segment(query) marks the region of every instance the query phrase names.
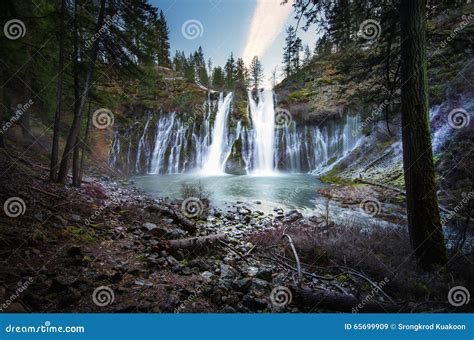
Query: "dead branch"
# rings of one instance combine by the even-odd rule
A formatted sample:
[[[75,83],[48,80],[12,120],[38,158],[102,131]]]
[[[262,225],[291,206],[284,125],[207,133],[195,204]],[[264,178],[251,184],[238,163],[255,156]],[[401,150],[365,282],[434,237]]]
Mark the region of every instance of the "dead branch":
[[[298,304],[310,308],[318,307],[318,308],[344,312],[352,312],[373,313],[393,313],[402,312],[404,306],[392,304],[377,302],[373,299],[369,301],[366,300],[360,301],[355,296],[347,294],[339,294],[326,291],[313,291],[307,288],[292,287],[295,293],[295,299]]]
[[[242,254],[236,249],[227,243],[221,240],[218,240],[219,243],[229,249],[236,254],[243,260],[248,264],[248,261],[244,255]]]
[[[173,221],[181,226],[187,231],[191,233],[195,233],[197,229],[196,225],[190,220],[178,211],[172,208],[167,206],[162,206],[152,205],[148,207],[147,206],[147,210],[160,213],[162,215],[170,217]]]
[[[292,239],[291,236],[285,233],[284,233],[282,237],[282,238],[287,237],[289,243],[294,255],[296,263],[298,276],[298,286],[301,286],[302,278],[301,266],[299,257],[298,255]]]

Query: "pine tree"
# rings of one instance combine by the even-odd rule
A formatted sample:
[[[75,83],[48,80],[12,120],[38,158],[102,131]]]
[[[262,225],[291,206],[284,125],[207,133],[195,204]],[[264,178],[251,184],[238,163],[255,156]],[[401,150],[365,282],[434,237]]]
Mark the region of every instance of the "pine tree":
[[[220,66],[218,66],[213,69],[212,77],[212,81],[213,89],[218,90],[222,90],[226,83],[224,71]]]
[[[250,75],[254,89],[258,88],[263,78],[263,68],[258,56],[254,56],[251,63],[249,68],[250,70]]]
[[[300,52],[302,49],[302,42],[300,38],[296,38],[296,39],[293,44],[292,49],[291,63],[292,73],[296,73],[300,68]]]
[[[248,82],[249,72],[242,58],[238,58],[237,63],[236,61],[235,79],[236,83],[240,86],[244,88],[248,88]]]
[[[426,25],[425,18],[426,0],[402,0],[400,8],[401,43],[401,80],[402,84],[401,91],[402,131],[404,170],[407,201],[408,224],[411,242],[417,257],[426,268],[434,264],[446,264],[446,248],[440,218],[439,206],[436,194],[436,187],[429,119],[426,49]]]
[[[169,29],[163,11],[160,11],[160,15],[158,20],[158,24],[157,26],[159,39],[158,52],[158,64],[162,66],[169,67],[171,66],[170,57]]]
[[[235,60],[232,52],[231,54],[225,65],[224,69],[225,71],[225,79],[226,85],[229,89],[234,87],[235,79]]]
[[[311,51],[308,44],[306,44],[304,48],[304,52],[303,67],[308,66],[311,60]]]
[[[287,35],[285,39],[285,43],[283,57],[283,63],[284,65],[283,70],[284,72],[286,77],[289,77],[292,73],[293,48],[293,44],[296,38],[296,34],[295,30],[293,26],[289,26],[286,31]]]

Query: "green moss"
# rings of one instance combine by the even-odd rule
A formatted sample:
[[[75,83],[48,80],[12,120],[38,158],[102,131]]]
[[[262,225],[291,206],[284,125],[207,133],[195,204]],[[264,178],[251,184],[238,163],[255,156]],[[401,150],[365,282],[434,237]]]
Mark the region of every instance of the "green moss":
[[[94,241],[95,239],[95,234],[94,230],[89,230],[88,228],[79,226],[67,226],[65,229],[67,233],[71,235],[75,238],[81,241],[90,242]]]
[[[308,101],[311,94],[311,92],[305,88],[301,88],[300,90],[292,92],[288,97],[289,100],[295,102]]]
[[[340,274],[342,275],[339,275],[336,279],[338,282],[343,283],[348,282],[350,280],[348,276],[346,275]]]
[[[136,260],[140,262],[144,262],[146,260],[146,256],[143,254],[141,254],[137,256],[136,259]]]
[[[324,183],[338,184],[342,184],[349,185],[354,183],[350,180],[339,177],[338,175],[341,171],[338,166],[335,166],[335,167],[323,175],[319,177],[320,181]]]

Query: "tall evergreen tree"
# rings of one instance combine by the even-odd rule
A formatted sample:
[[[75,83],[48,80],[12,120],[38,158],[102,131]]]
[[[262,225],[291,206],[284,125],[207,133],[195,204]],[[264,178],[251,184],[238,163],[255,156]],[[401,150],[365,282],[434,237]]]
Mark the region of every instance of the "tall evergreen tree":
[[[212,78],[212,83],[213,89],[218,90],[219,90],[223,89],[226,83],[225,77],[225,73],[222,67],[218,66],[213,69]]]
[[[263,78],[264,73],[263,72],[263,68],[258,56],[254,56],[251,63],[249,68],[250,70],[250,75],[254,89],[258,88]]]
[[[238,58],[236,63],[235,78],[236,83],[240,86],[244,88],[248,88],[248,84],[249,72],[242,58]]]
[[[225,72],[225,78],[226,86],[229,88],[233,88],[235,80],[235,60],[233,54],[232,52],[226,63],[224,68]]]
[[[159,39],[158,52],[158,64],[162,66],[169,67],[171,66],[170,55],[169,30],[166,19],[162,10],[161,9],[158,21],[157,27]]]
[[[404,170],[407,201],[408,222],[411,241],[415,253],[423,265],[444,264],[446,260],[446,250],[440,218],[440,212],[437,198],[429,119],[426,50],[426,25],[425,18],[426,0],[401,0],[400,12],[401,38],[401,80],[402,84],[401,91],[402,131]]]

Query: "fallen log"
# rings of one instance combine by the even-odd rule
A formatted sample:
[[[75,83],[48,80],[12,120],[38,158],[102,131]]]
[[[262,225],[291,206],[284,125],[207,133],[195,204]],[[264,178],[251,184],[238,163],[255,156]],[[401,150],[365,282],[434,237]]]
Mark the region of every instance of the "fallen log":
[[[197,237],[188,238],[164,241],[162,244],[163,247],[168,249],[175,250],[180,249],[199,248],[207,246],[217,241],[225,239],[227,235],[225,234],[215,234],[212,235]]]
[[[293,287],[292,290],[294,291],[295,295],[294,301],[299,305],[309,308],[318,308],[350,313],[396,313],[403,312],[404,307],[400,305],[376,301],[375,298],[367,298],[363,300],[359,300],[354,295],[340,294],[327,291],[314,291],[307,288],[303,288]]]
[[[191,233],[195,233],[197,229],[195,223],[190,220],[177,210],[171,208],[166,206],[161,206],[153,205],[148,207],[147,206],[147,210],[155,212],[157,212],[163,215],[171,218],[177,224],[181,226],[187,231]]]

